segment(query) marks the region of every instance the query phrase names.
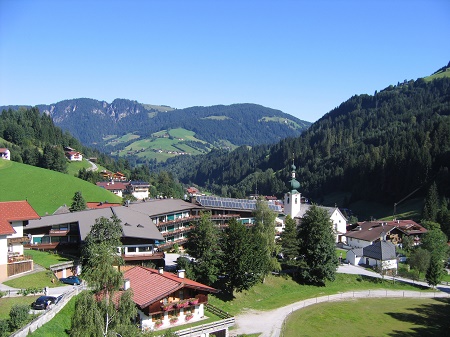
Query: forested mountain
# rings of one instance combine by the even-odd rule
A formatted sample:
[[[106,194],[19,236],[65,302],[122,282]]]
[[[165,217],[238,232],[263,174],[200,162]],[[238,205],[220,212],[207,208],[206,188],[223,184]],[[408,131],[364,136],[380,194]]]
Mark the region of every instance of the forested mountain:
[[[103,165],[113,170],[122,170],[129,167],[124,160],[116,161],[98,151],[84,146],[68,132],[63,132],[60,127],[55,126],[50,116],[45,114],[41,114],[37,108],[20,108],[17,110],[10,109],[1,111],[0,118],[0,147],[5,147],[11,149],[11,159],[18,162],[62,172],[66,172],[67,164],[63,149],[66,145],[81,152],[87,157],[97,157],[99,162]]]
[[[417,189],[417,195],[424,195],[432,181],[437,182],[440,195],[450,196],[450,78],[444,75],[450,73],[447,65],[429,78],[407,81],[393,85],[372,95],[356,95],[325,115],[300,136],[287,138],[274,145],[257,146],[250,149],[242,147],[230,153],[218,151],[199,157],[169,159],[162,167],[178,174],[181,181],[206,187],[216,193],[234,197],[243,197],[258,190],[262,194],[275,194],[280,196],[285,192],[291,164],[293,160],[297,168],[297,177],[304,195],[319,198],[332,192],[349,192],[349,201],[370,200],[392,204]]]
[[[183,109],[174,109],[147,105],[124,99],[116,99],[111,104],[93,99],[82,98],[62,101],[51,105],[37,105],[41,113],[49,114],[57,126],[68,131],[87,146],[92,146],[105,152],[109,152],[118,148],[110,144],[108,136],[114,135],[119,136],[130,134],[137,135],[142,139],[162,130],[181,128],[194,132],[197,139],[209,143],[213,147],[218,147],[224,142],[236,146],[274,143],[286,137],[297,136],[311,124],[280,111],[253,104],[235,104],[227,106],[222,105],[207,107],[194,107]],[[18,105],[8,107],[0,107],[0,110],[9,108],[17,109]]]

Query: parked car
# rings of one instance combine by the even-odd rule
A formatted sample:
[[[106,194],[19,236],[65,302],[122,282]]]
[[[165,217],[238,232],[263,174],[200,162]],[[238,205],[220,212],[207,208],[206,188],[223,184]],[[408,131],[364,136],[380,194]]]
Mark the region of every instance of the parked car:
[[[60,297],[48,296],[40,296],[36,301],[31,304],[32,308],[36,310],[44,310],[48,308],[51,305],[55,304],[59,301]]]
[[[61,278],[59,279],[62,283],[74,285],[80,285],[82,281],[79,277],[75,276],[70,276],[65,278]]]

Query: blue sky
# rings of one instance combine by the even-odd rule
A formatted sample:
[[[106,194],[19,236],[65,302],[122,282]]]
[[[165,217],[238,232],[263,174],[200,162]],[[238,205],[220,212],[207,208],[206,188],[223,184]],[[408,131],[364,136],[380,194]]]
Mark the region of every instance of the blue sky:
[[[25,105],[50,104],[65,99],[85,97],[111,102],[115,98],[133,99],[143,103],[167,105],[178,108],[239,103],[254,103],[281,110],[304,120],[313,122],[355,94],[371,94],[392,84],[429,75],[450,61],[450,0],[385,0],[245,1],[204,1],[100,0],[92,1],[0,0],[0,105],[21,104]]]

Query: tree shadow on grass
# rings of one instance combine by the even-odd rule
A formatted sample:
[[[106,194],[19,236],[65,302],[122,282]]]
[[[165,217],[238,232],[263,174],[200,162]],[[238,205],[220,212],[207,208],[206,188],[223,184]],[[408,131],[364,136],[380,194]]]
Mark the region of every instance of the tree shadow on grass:
[[[409,309],[415,313],[400,313],[390,312],[386,314],[400,321],[412,323],[417,325],[411,329],[413,331],[400,331],[393,329],[393,332],[388,335],[395,337],[428,336],[436,336],[443,337],[450,336],[450,299],[444,298],[434,298],[435,303],[423,305]]]

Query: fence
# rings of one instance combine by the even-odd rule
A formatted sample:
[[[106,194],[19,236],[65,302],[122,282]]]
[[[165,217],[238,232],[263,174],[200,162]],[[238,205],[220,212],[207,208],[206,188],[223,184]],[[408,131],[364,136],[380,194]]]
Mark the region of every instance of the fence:
[[[280,326],[278,326],[270,337],[284,336],[286,321],[290,314],[305,307],[319,303],[338,301],[347,299],[356,298],[364,299],[365,298],[384,298],[382,297],[391,298],[450,298],[450,293],[442,292],[438,291],[430,292],[406,291],[375,290],[369,290],[367,291],[353,291],[331,295],[318,297],[302,301],[290,306],[290,310],[285,317]]]
[[[205,324],[182,330],[176,332],[177,336],[182,337],[195,337],[202,336],[208,333],[216,333],[220,331],[224,331],[235,324],[235,320],[234,317],[233,317],[207,324]]]

